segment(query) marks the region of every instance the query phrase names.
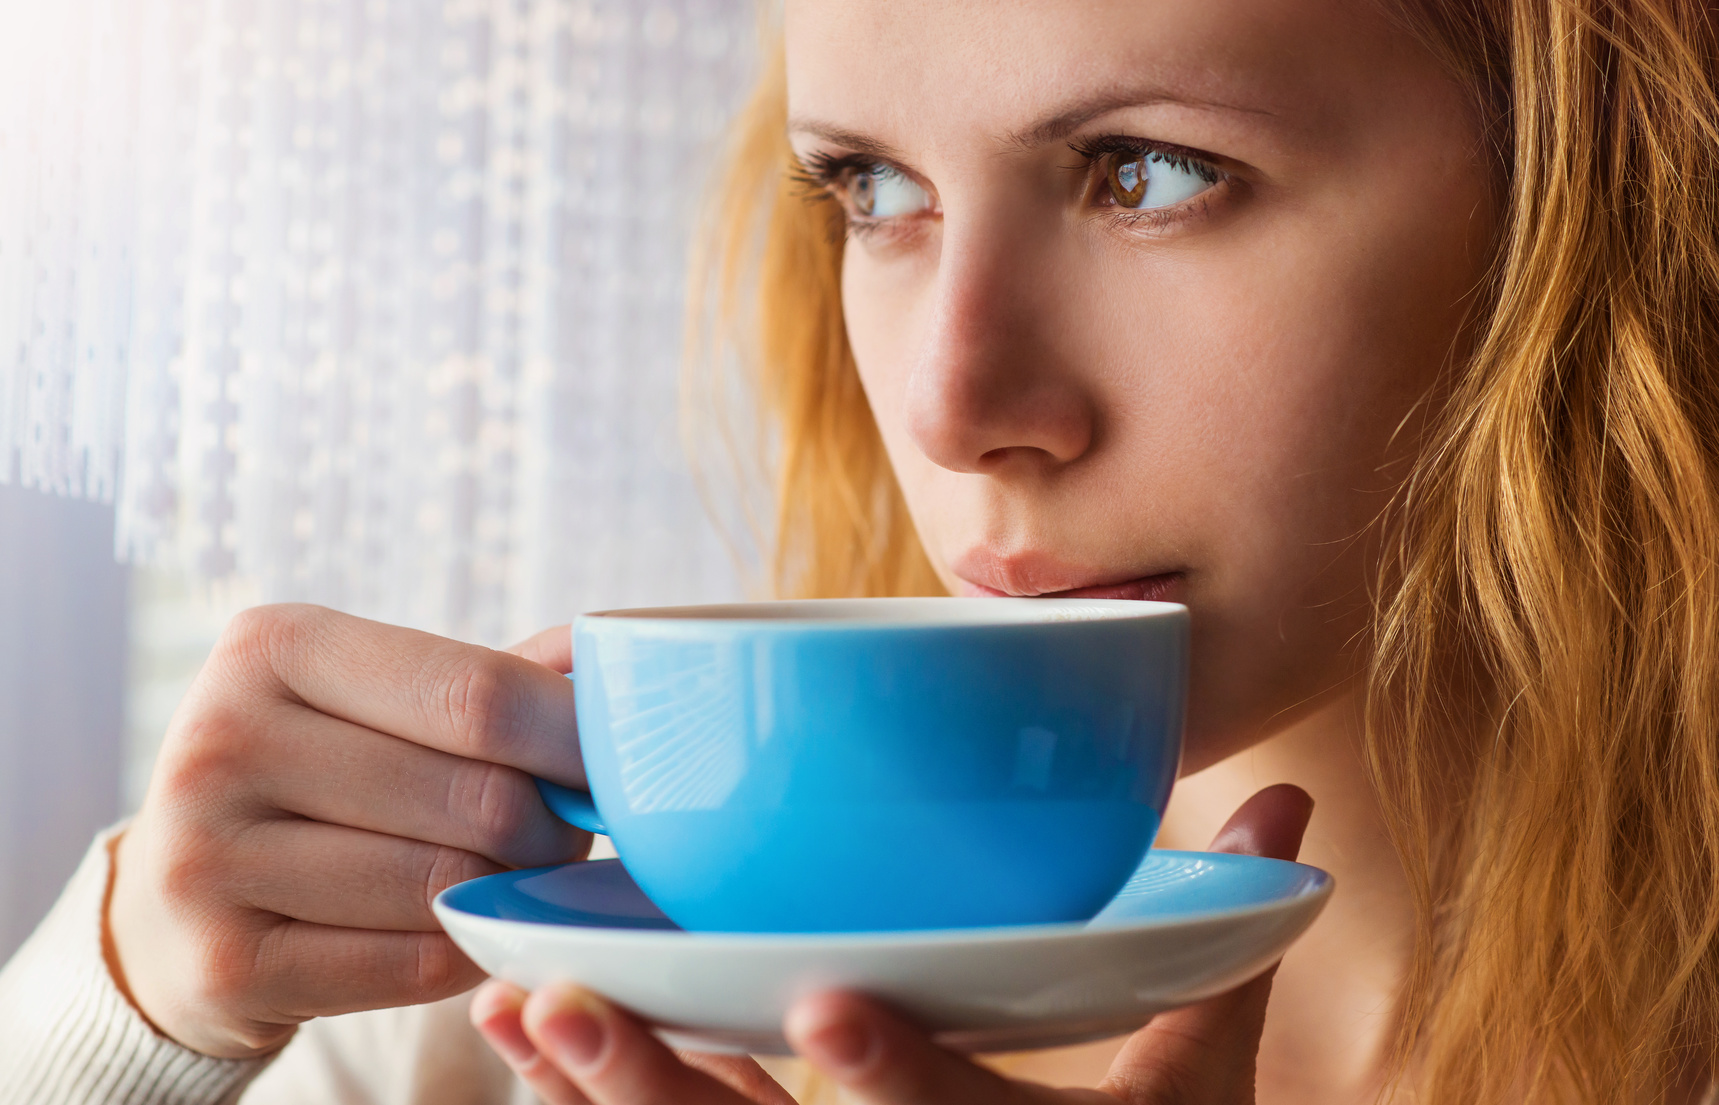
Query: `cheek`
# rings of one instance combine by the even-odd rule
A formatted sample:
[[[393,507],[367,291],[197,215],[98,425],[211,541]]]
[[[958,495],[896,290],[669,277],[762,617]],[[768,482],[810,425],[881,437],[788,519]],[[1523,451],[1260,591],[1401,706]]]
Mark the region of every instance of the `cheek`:
[[[1483,275],[1484,237],[1471,232],[1465,205],[1405,220],[1406,203],[1370,221],[1367,233],[1341,233],[1320,219],[1259,229],[1233,250],[1215,248],[1176,265],[1136,258],[1131,273],[1114,264],[1092,291],[1086,320],[1073,331],[1094,335],[1076,355],[1105,366],[1113,472],[1102,495],[1130,519],[1128,540],[1147,547],[1170,539],[1188,563],[1197,637],[1189,736],[1189,768],[1220,759],[1298,717],[1353,675],[1353,647],[1365,630],[1377,543],[1374,525],[1417,447],[1409,415],[1435,385],[1461,324],[1461,300]]]
[[[886,396],[898,395],[904,387],[918,328],[918,318],[935,277],[935,264],[903,260],[885,264],[865,254],[863,247],[850,242],[844,252],[842,268],[842,302],[847,336],[867,392],[881,423],[899,404],[880,402]]]
[[[848,340],[865,393],[897,477],[911,507],[918,508],[928,496],[935,497],[936,468],[906,437],[905,393],[913,365],[922,356],[937,275],[935,261],[918,258],[880,260],[865,253],[862,247],[849,243],[843,258],[842,301]]]

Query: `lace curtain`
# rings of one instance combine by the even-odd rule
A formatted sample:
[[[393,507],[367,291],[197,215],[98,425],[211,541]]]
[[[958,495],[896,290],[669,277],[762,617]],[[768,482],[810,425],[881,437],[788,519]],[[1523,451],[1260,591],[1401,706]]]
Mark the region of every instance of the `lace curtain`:
[[[246,579],[267,599],[305,599],[483,641],[499,642],[596,604],[688,601],[733,593],[736,574],[688,472],[675,426],[685,249],[716,142],[752,71],[754,4],[742,0],[0,0],[0,481],[115,504],[120,558],[182,565],[201,580]]]

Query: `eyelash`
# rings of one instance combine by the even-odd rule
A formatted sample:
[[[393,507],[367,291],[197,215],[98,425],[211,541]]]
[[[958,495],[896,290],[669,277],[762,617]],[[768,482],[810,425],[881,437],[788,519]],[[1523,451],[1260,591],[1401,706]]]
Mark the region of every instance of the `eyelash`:
[[[1070,148],[1084,159],[1083,170],[1090,174],[1102,166],[1109,157],[1125,157],[1131,160],[1152,157],[1176,170],[1191,172],[1210,185],[1218,186],[1230,178],[1200,151],[1126,135],[1104,135],[1071,143]],[[1206,190],[1187,200],[1169,207],[1140,210],[1121,208],[1114,204],[1106,205],[1115,208],[1111,216],[1126,226],[1168,227],[1203,212],[1210,198],[1210,191]],[[1106,181],[1101,175],[1089,192],[1095,196],[1110,193]]]
[[[798,157],[790,176],[804,201],[815,204],[833,201],[842,214],[844,224],[838,229],[856,237],[864,237],[881,228],[888,220],[855,217],[835,193],[847,175],[875,171],[881,168],[900,170],[869,156],[858,154],[834,154],[818,151]]]
[[[883,163],[859,154],[840,155],[817,151],[796,158],[796,165],[790,175],[794,182],[802,188],[805,198],[816,201],[829,197],[829,192],[840,183],[842,176],[849,171],[875,169]]]
[[[899,173],[903,170],[863,154],[834,154],[818,151],[797,158],[791,176],[807,203],[835,202],[843,215],[847,232],[861,237],[878,229],[890,220],[855,218],[835,193],[848,174],[889,169]],[[1192,172],[1213,186],[1223,183],[1229,176],[1199,151],[1127,135],[1103,135],[1071,143],[1069,148],[1083,159],[1079,169],[1090,176],[1110,157],[1123,156],[1134,158],[1153,156],[1175,169]],[[1115,208],[1109,217],[1124,225],[1162,228],[1183,220],[1203,210],[1208,199],[1205,192],[1171,208],[1138,210]],[[1091,198],[1109,191],[1102,174],[1088,190]]]

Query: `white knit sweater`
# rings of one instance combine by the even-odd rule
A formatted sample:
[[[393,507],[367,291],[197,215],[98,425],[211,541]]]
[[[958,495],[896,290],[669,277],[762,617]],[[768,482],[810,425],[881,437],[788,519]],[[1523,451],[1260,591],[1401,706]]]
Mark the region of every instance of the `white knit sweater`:
[[[465,996],[430,1005],[321,1019],[307,1023],[277,1056],[249,1061],[221,1060],[195,1053],[157,1034],[115,987],[101,952],[102,915],[111,867],[112,830],[97,839],[47,918],[0,974],[0,1105],[222,1105],[240,1100],[245,1105],[520,1105],[537,1100],[491,1051],[468,1022]]]

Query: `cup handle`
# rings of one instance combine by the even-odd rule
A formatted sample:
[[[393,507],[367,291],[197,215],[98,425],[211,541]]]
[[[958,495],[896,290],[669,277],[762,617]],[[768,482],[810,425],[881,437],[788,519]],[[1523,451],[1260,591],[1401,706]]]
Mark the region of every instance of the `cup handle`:
[[[563,820],[586,831],[601,835],[608,835],[608,831],[589,793],[568,788],[539,778],[534,778],[537,788],[549,810]]]

